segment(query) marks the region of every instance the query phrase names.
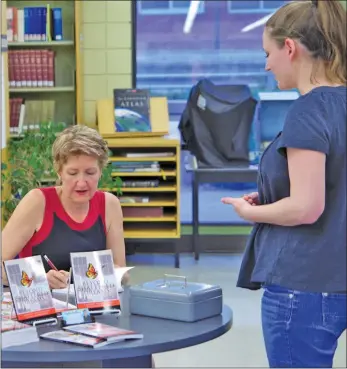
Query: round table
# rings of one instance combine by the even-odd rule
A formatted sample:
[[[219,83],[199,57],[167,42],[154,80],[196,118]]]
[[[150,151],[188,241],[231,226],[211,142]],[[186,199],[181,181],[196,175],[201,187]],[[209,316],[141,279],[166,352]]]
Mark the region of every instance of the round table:
[[[129,314],[127,290],[121,296],[122,315],[118,318],[113,315],[96,316],[96,321],[139,332],[143,334],[145,338],[138,340],[126,341],[112,344],[98,348],[87,348],[77,345],[50,341],[41,339],[37,342],[19,346],[10,347],[2,350],[2,367],[39,367],[46,364],[50,365],[54,364],[72,362],[101,361],[102,367],[115,368],[152,367],[152,354],[162,352],[184,348],[209,341],[222,335],[230,329],[232,324],[232,310],[224,304],[222,314],[214,317],[191,323],[160,319]],[[52,330],[59,329],[55,326],[38,328],[39,334]]]

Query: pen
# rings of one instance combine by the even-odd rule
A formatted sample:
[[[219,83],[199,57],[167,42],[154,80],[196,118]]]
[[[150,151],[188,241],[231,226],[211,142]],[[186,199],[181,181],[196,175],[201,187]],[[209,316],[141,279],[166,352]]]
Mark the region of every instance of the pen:
[[[66,308],[68,308],[69,304],[69,294],[71,283],[71,276],[72,270],[71,266],[69,271],[68,286],[67,290],[66,303]]]
[[[58,270],[52,262],[47,256],[48,255],[43,255],[44,258],[50,267],[56,271],[58,271]]]

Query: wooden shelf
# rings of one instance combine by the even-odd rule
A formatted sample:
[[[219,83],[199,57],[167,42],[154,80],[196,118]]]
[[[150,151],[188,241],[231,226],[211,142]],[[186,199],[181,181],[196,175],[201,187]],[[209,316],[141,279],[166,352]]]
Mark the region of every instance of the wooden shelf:
[[[63,87],[39,87],[29,88],[31,87],[25,88],[20,87],[16,88],[10,88],[9,91],[11,93],[37,93],[56,92],[74,92],[76,87],[72,86],[65,86]]]
[[[146,202],[137,202],[133,203],[127,202],[121,202],[121,206],[124,207],[175,207],[176,205],[176,201],[167,201],[163,199],[164,200],[157,200]]]
[[[109,161],[112,162],[174,162],[177,160],[175,156],[171,156],[173,157],[141,157],[137,158],[131,157],[113,157],[109,158]]]
[[[62,41],[37,41],[17,42],[9,42],[8,44],[9,48],[22,47],[55,47],[70,46],[74,46],[74,41],[72,40],[66,40]]]
[[[157,187],[122,187],[121,190],[123,193],[126,192],[175,192],[177,191],[177,187],[175,186],[159,186]],[[101,189],[108,192],[117,192],[117,189],[115,188],[111,189]]]
[[[158,229],[144,230],[138,229],[140,230],[126,230],[124,233],[124,237],[127,239],[148,239],[161,238],[165,239],[178,238],[181,236],[177,233],[176,229],[168,230]]]
[[[163,177],[176,176],[176,171],[163,171],[159,172],[116,172],[112,173],[112,176],[115,177]]]
[[[178,140],[161,137],[154,138],[152,137],[133,138],[133,139],[128,138],[108,139],[104,137],[112,154],[109,160],[111,162],[158,162],[160,167],[161,171],[157,172],[114,172],[110,175],[114,178],[118,177],[123,181],[131,182],[144,181],[160,183],[157,187],[127,187],[103,189],[116,194],[120,189],[122,196],[131,197],[145,197],[150,200],[147,202],[122,202],[121,205],[123,209],[123,219],[125,227],[125,238],[140,239],[167,239],[180,237],[180,143]],[[124,157],[128,153],[144,154],[140,157]],[[171,152],[172,156],[160,155]],[[153,155],[145,156],[146,153]]]
[[[166,215],[159,217],[125,217],[124,216],[123,221],[128,222],[173,222],[177,220],[176,216]]]

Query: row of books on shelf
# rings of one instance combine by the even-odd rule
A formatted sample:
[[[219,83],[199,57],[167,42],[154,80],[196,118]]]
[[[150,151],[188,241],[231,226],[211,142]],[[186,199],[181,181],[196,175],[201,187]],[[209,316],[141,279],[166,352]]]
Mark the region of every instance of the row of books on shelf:
[[[21,87],[55,87],[55,72],[54,51],[46,49],[42,49],[40,50],[12,50],[8,52],[9,83],[10,88]]]
[[[26,100],[22,98],[10,98],[9,102],[10,104],[10,121],[9,134],[20,134],[24,131],[31,129],[39,129],[41,122],[45,122],[54,121],[55,111],[55,100]]]
[[[52,41],[59,41],[63,40],[63,27],[62,8],[51,8],[50,3],[43,7],[25,7],[22,9],[15,7],[8,7],[6,15],[7,21],[7,38],[8,42]]]
[[[111,163],[112,168],[112,172],[160,172],[161,168],[160,164],[157,162],[130,162],[132,161],[126,162],[116,162],[116,161]]]

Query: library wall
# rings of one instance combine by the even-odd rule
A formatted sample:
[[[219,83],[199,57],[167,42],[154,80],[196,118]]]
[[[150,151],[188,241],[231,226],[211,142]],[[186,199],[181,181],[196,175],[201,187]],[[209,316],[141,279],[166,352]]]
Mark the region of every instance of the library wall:
[[[112,92],[114,88],[127,88],[131,87],[132,79],[132,62],[131,58],[132,52],[131,21],[131,0],[121,1],[87,1],[83,2],[82,27],[83,69],[84,77],[83,81],[84,89],[84,123],[95,128],[96,120],[96,101],[105,98],[112,98]]]

